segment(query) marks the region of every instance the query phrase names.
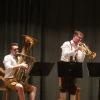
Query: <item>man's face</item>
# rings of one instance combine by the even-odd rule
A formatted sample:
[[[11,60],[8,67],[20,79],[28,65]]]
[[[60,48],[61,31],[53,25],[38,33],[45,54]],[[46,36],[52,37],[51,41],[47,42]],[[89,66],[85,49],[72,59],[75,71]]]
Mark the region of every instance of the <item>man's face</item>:
[[[73,41],[77,44],[82,41],[83,37],[82,35],[74,35],[73,37]]]
[[[18,53],[18,46],[12,46],[11,51],[12,54],[15,55]]]

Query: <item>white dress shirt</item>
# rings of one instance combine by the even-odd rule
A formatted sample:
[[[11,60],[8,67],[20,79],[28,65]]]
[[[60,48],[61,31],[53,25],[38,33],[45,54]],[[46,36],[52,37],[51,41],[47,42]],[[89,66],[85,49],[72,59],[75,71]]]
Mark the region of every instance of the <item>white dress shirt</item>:
[[[4,78],[13,78],[14,76],[14,72],[15,72],[13,68],[17,65],[17,61],[12,54],[7,55],[5,56],[3,61],[5,68],[5,74]]]
[[[70,60],[71,55],[73,58],[73,60],[75,60],[75,56],[76,56],[77,62],[83,62],[85,57],[85,52],[83,51],[78,50],[77,52],[75,51],[78,47],[79,45],[76,46],[74,42],[73,41],[73,40],[69,41],[64,42],[62,46],[61,47],[62,51],[61,56],[61,61],[69,62]]]

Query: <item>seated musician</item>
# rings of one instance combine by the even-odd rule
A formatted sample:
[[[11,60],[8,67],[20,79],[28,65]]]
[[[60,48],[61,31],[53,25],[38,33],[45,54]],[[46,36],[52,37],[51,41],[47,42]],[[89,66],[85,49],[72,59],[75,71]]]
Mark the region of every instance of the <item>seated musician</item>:
[[[16,75],[14,73],[16,69],[20,68],[20,67],[27,70],[28,66],[28,64],[24,63],[18,64],[18,55],[17,57],[18,49],[18,44],[16,43],[11,43],[10,52],[11,53],[5,56],[3,61],[5,68],[5,76],[4,77],[5,85],[10,89],[17,91],[19,98],[19,100],[25,100],[25,92],[29,92],[30,94],[30,100],[35,100],[36,93],[36,89],[37,89],[35,86],[28,84],[28,82],[23,83],[25,84],[20,83],[20,81],[18,81],[14,75]]]
[[[61,61],[68,62],[74,61],[75,62],[83,62],[86,54],[79,46],[79,44],[82,40],[84,36],[84,35],[83,33],[79,31],[75,31],[73,35],[73,37],[71,41],[68,41],[64,42],[62,46],[61,47],[62,51],[61,56]],[[76,100],[76,89],[77,91],[76,83],[76,79],[72,77],[66,77],[68,76],[61,78],[59,80],[60,84],[59,82],[61,88],[60,89],[60,96],[59,100],[67,100],[68,98],[67,96],[69,92],[70,94],[70,100]]]

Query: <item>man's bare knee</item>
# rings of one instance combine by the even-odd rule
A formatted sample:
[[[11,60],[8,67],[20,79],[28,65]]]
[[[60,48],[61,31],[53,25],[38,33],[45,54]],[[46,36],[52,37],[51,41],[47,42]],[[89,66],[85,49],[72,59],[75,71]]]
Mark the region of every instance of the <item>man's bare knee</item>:
[[[16,87],[14,87],[18,90],[23,90],[24,89],[22,84],[16,84]]]

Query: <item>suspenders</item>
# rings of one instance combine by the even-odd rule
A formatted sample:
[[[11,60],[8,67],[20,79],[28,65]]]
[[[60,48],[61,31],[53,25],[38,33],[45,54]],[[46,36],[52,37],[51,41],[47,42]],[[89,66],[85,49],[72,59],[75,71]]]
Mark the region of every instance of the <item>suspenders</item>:
[[[70,62],[77,62],[77,55],[76,53],[75,58],[72,56],[70,56]],[[70,40],[69,42],[71,47],[71,51],[72,49],[72,45]]]
[[[73,56],[70,56],[70,62],[73,62]],[[71,51],[72,49],[72,45],[70,40],[69,42],[71,47]]]

